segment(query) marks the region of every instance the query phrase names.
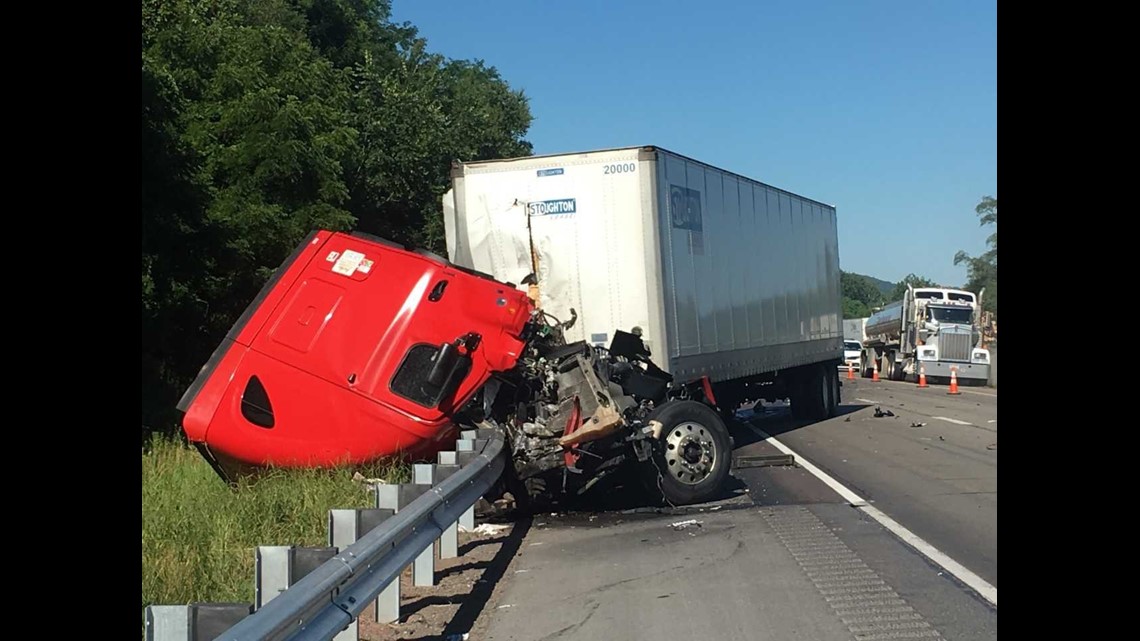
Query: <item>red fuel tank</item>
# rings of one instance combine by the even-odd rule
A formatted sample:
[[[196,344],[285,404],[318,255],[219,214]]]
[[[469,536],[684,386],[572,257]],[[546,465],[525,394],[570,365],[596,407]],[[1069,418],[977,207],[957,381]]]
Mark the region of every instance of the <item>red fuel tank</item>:
[[[521,336],[533,308],[525,293],[483,274],[464,269],[428,252],[411,251],[383,239],[321,230],[311,234],[279,268],[212,355],[179,403],[185,433],[225,479],[262,466],[317,467],[364,463],[398,453],[422,458],[450,445],[457,434],[451,418],[495,372],[513,368],[525,345]]]

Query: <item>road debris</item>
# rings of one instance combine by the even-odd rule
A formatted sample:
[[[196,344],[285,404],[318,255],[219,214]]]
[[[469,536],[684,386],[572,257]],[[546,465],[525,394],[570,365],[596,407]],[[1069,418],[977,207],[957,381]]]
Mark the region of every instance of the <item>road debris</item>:
[[[501,534],[505,531],[510,529],[510,525],[504,525],[487,523],[483,523],[471,530],[463,527],[458,528],[460,531],[467,532],[469,531],[474,534],[482,536],[495,536]]]
[[[996,442],[986,446],[987,451],[988,450],[996,450],[997,448],[997,444]]]
[[[378,485],[384,484],[388,481],[382,478],[367,478],[359,472],[355,472],[352,478],[352,482],[363,484],[365,485],[366,491],[375,492]]]
[[[925,427],[928,424],[925,422],[912,422],[910,426],[910,427],[915,428]]]
[[[851,416],[850,418],[849,416],[845,418],[844,422],[851,422]]]
[[[675,530],[682,530],[687,528],[690,526],[702,527],[703,522],[695,519],[691,519],[677,522],[671,524],[671,527]]]
[[[945,441],[945,439],[942,435],[938,435],[940,436],[938,437],[940,441]]]
[[[891,417],[895,416],[894,413],[889,410],[883,410],[878,405],[875,410],[874,416],[877,418],[882,417]]]
[[[734,457],[732,464],[732,468],[744,468],[774,466],[791,466],[795,464],[794,455],[779,454],[781,455],[761,455]]]

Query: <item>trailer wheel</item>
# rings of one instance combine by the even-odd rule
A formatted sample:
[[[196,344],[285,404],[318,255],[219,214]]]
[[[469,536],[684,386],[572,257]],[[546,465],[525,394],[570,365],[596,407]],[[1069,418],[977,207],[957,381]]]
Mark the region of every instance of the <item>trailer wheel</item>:
[[[838,372],[837,370],[829,370],[830,391],[831,391],[828,408],[827,417],[830,418],[835,417],[838,413],[838,409],[841,402],[841,385]]]
[[[828,418],[831,414],[832,399],[834,395],[832,391],[838,383],[829,377],[825,367],[816,367],[804,368],[802,375],[792,383],[790,396],[793,417],[797,419],[820,420]]]
[[[729,473],[732,451],[732,443],[728,431],[717,412],[703,404],[693,401],[677,401],[662,405],[647,418],[661,422],[663,426],[659,443],[654,452],[652,463],[645,466],[645,479],[649,488],[675,506],[704,502],[717,498]]]

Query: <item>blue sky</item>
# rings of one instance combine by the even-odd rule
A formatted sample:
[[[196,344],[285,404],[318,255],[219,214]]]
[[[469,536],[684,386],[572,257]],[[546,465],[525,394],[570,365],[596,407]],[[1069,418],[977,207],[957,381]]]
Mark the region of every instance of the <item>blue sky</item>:
[[[534,121],[527,137],[538,154],[638,145],[657,145],[838,207],[841,268],[894,281],[913,271],[950,286],[965,282],[965,268],[952,265],[956,250],[979,254],[991,229],[980,227],[974,209],[983,196],[996,196],[996,2],[780,1],[633,2],[485,0],[394,0],[392,20],[415,24],[431,50],[452,58],[479,59],[498,69],[506,81],[529,96]]]

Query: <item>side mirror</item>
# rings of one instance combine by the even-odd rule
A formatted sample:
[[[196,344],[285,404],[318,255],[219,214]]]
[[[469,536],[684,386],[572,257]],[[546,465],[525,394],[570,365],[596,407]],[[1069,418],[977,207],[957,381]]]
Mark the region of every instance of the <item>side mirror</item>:
[[[452,376],[456,370],[459,364],[460,358],[459,348],[453,343],[444,343],[441,346],[431,370],[428,376],[428,383],[436,387],[443,387]]]

